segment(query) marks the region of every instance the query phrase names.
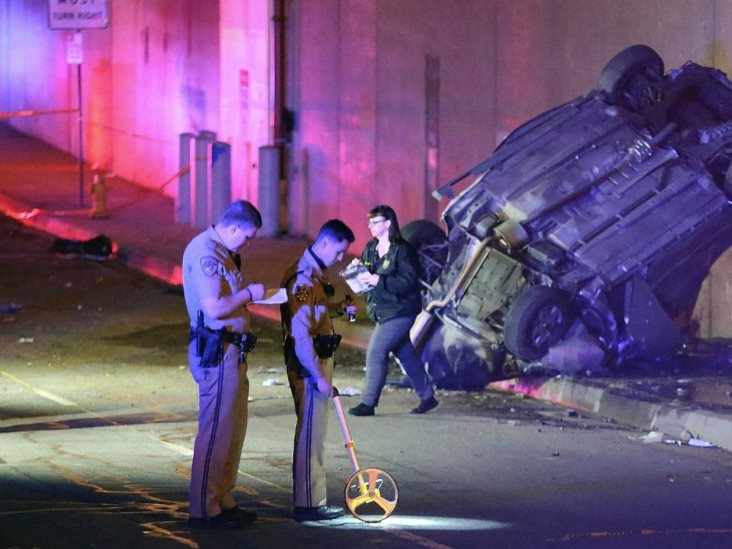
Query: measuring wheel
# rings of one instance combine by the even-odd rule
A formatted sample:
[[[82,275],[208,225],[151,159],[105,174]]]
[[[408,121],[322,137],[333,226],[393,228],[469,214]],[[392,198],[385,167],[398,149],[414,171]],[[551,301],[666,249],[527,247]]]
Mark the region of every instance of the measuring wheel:
[[[365,522],[378,522],[390,516],[396,507],[398,496],[398,487],[392,476],[381,468],[364,468],[355,472],[348,480],[345,487],[344,499],[347,507],[353,516]]]
[[[345,485],[344,498],[346,506],[354,517],[365,522],[380,522],[392,514],[396,506],[398,497],[398,487],[392,476],[382,469],[378,468],[360,468],[355,450],[355,446],[350,433],[337,389],[334,388],[333,402],[338,416],[346,447],[349,453],[355,472],[350,476]]]

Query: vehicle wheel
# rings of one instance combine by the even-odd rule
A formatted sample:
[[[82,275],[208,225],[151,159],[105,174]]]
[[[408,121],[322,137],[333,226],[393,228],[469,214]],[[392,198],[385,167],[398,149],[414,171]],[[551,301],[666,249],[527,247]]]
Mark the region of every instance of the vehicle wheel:
[[[657,101],[657,84],[662,80],[664,72],[663,60],[653,49],[644,45],[634,45],[625,49],[612,58],[604,67],[598,80],[597,89],[607,94],[610,103],[637,111],[646,108]]]
[[[732,162],[725,173],[725,179],[723,185],[723,191],[728,199],[732,199]]]
[[[427,371],[436,388],[452,390],[478,390],[482,389],[495,378],[503,366],[502,357],[493,357],[478,347],[475,341],[460,333],[456,330],[443,324],[439,320],[435,322],[417,350],[421,360],[425,363]]]
[[[402,235],[407,242],[417,251],[424,278],[430,284],[438,277],[447,260],[447,237],[442,229],[433,222],[426,220],[415,220],[408,223],[401,228]]]
[[[505,345],[508,351],[520,360],[529,361],[537,360],[546,354],[550,347],[560,341],[567,331],[571,323],[571,315],[569,301],[563,292],[554,288],[543,286],[533,286],[521,293],[511,306],[507,314],[504,329]]]
[[[406,241],[410,243],[413,247],[417,249],[426,244],[431,245],[444,243],[447,238],[444,231],[436,224],[430,221],[422,219],[418,219],[408,223],[401,228],[402,235]]]

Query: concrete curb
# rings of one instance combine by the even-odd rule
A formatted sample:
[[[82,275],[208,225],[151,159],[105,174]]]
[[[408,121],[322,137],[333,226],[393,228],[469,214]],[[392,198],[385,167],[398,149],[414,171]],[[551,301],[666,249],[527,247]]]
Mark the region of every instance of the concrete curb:
[[[122,264],[128,267],[142,272],[152,277],[174,286],[182,284],[182,272],[181,265],[159,257],[139,253],[124,246],[120,246],[117,257],[118,261]]]
[[[98,235],[82,228],[76,227],[69,223],[47,215],[41,210],[31,207],[7,196],[0,194],[0,209],[5,215],[14,219],[27,226],[39,229],[62,238],[77,240],[88,240]]]
[[[0,194],[0,210],[6,215],[18,221],[24,225],[44,231],[57,237],[72,240],[87,240],[98,236],[98,232],[75,226],[71,223],[47,214],[41,210],[35,209],[5,195]],[[162,258],[143,254],[123,246],[113,240],[113,248],[117,256],[117,260],[123,265],[142,272],[157,279],[172,285],[182,284],[182,277],[181,266]]]
[[[732,418],[712,411],[671,404],[661,404],[628,397],[608,389],[593,387],[568,378],[529,378],[500,381],[489,384],[490,388],[517,394],[523,394],[532,398],[550,402],[581,411],[593,413],[620,423],[649,431],[660,431],[671,437],[678,438],[685,434],[710,442],[723,449],[732,451]]]

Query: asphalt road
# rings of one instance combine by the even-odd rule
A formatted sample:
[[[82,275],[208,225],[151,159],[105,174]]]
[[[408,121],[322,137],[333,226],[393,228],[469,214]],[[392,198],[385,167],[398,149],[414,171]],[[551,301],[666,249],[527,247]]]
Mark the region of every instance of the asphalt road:
[[[457,547],[732,547],[732,455],[722,450],[643,442],[644,433],[536,401],[495,392],[438,394],[441,406],[423,417],[405,413],[417,402],[412,392],[389,387],[374,418],[349,418],[361,465],[386,469],[399,483],[399,499],[395,513],[381,524],[365,524],[350,516],[330,523],[295,523],[290,517],[290,469],[294,415],[281,362],[276,324],[260,321],[258,349],[250,357],[251,398],[249,427],[240,471],[238,500],[242,506],[258,509],[261,518],[252,526],[237,532],[200,532],[187,529],[187,485],[196,420],[196,389],[185,364],[186,317],[181,295],[175,290],[112,264],[48,254],[52,239],[0,217],[0,305],[20,304],[19,312],[0,314],[0,548],[143,547]],[[334,414],[328,437],[328,486],[332,503],[340,503],[346,479],[353,473]],[[361,386],[363,355],[345,349],[339,355],[335,383],[342,389]],[[343,397],[345,407],[358,402],[357,397]]]

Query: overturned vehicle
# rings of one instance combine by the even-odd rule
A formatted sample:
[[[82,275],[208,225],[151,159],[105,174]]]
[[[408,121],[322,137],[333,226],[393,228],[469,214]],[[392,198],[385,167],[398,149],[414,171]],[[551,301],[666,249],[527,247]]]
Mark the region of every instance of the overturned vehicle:
[[[637,361],[654,362],[675,355],[698,328],[691,316],[702,284],[715,260],[732,244],[732,85],[722,72],[689,62],[665,75],[662,58],[648,46],[636,45],[619,52],[602,70],[596,88],[587,95],[550,110],[513,131],[487,159],[436,191],[450,200],[443,215],[448,235],[423,220],[405,226],[405,235],[419,245],[426,273],[424,306],[411,335],[438,386],[449,388],[477,388],[492,380],[510,377],[535,369],[575,373],[596,368],[610,368]],[[470,175],[476,179],[455,197],[453,186]]]

